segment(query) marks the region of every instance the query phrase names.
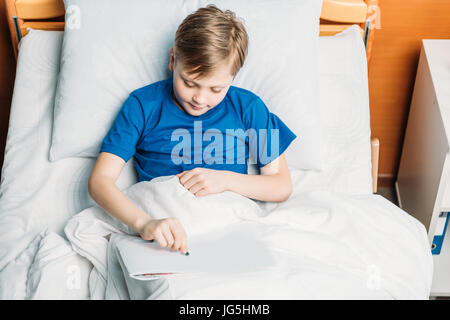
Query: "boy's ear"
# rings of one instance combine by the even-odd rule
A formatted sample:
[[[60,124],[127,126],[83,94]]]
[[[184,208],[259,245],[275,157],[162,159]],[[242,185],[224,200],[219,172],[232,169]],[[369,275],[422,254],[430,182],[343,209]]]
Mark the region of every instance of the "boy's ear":
[[[169,69],[172,73],[173,71],[174,65],[174,61],[173,46],[170,50],[170,56],[169,65]]]

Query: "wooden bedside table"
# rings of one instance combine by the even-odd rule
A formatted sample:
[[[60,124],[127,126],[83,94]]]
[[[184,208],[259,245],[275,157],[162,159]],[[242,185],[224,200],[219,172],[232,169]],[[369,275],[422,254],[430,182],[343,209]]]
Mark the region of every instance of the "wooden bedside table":
[[[450,116],[450,40],[422,40],[422,45],[404,142],[397,179],[395,185],[400,207],[423,223],[427,229],[430,243],[430,249],[436,229],[439,213],[450,211]],[[447,230],[440,254],[433,255],[434,265],[434,272],[431,296],[450,296],[450,230]]]

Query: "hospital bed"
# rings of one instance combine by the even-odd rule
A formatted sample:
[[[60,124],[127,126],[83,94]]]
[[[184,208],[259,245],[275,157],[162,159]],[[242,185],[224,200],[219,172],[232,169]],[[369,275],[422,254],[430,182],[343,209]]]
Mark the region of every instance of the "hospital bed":
[[[374,26],[377,10],[376,1],[342,0],[324,0],[322,9],[319,45],[319,78],[324,154],[323,170],[291,170],[294,187],[293,196],[284,204],[265,203],[270,210],[278,209],[292,212],[298,208],[312,208],[308,215],[309,226],[304,231],[305,238],[311,249],[304,252],[303,265],[290,274],[282,275],[286,279],[297,279],[294,297],[309,299],[427,299],[431,287],[432,271],[431,253],[425,228],[419,222],[376,193],[379,141],[370,134],[367,68],[374,39]],[[89,299],[89,276],[93,266],[87,259],[74,251],[64,234],[64,226],[73,215],[95,204],[88,193],[87,182],[96,159],[73,157],[50,162],[48,156],[51,140],[54,98],[59,71],[59,61],[63,39],[64,7],[57,0],[6,0],[13,45],[18,63],[0,191],[0,299]],[[201,290],[189,292],[195,286],[193,277],[190,281],[174,283],[163,292],[155,293],[152,298],[235,298],[230,288],[226,289],[218,282],[215,291],[202,290],[214,285],[204,282]],[[356,32],[360,35],[366,50],[365,61],[346,59],[346,49],[338,42]],[[340,231],[325,236],[317,227],[339,217],[332,216],[337,200],[349,215],[340,222]],[[116,184],[123,189],[137,182],[136,172],[130,159]],[[360,78],[352,79],[342,71],[342,65],[350,65]],[[340,243],[343,252],[334,252],[331,243]],[[255,293],[251,298],[282,297]],[[329,206],[325,219],[317,209]]]

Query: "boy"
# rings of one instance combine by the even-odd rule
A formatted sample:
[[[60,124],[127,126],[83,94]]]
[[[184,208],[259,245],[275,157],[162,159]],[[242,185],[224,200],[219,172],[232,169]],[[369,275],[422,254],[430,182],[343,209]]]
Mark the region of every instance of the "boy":
[[[135,230],[146,240],[157,240],[161,246],[187,253],[187,236],[178,219],[172,218],[158,220],[151,218],[151,213],[144,212],[132,203],[118,188],[115,183],[125,163],[133,156],[140,181],[147,181],[158,176],[176,175],[183,186],[198,197],[230,190],[250,198],[263,201],[284,201],[290,196],[292,189],[290,174],[283,152],[296,137],[278,117],[271,113],[260,99],[249,91],[230,85],[244,62],[248,47],[248,37],[244,27],[231,11],[222,11],[212,4],[186,17],[176,32],[174,47],[171,47],[169,69],[174,75],[166,80],[157,82],[133,91],[125,102],[114,123],[104,140],[97,160],[89,180],[89,194],[103,209]],[[251,152],[261,170],[261,175],[247,175],[247,160]],[[271,157],[265,157],[254,151],[259,142],[260,147],[271,147]],[[245,147],[244,152],[235,152],[234,137]],[[214,142],[205,147],[199,137],[214,137]],[[244,137],[233,134],[246,131],[255,133]],[[194,147],[190,149],[192,133],[194,137]],[[179,138],[183,138],[181,158]]]

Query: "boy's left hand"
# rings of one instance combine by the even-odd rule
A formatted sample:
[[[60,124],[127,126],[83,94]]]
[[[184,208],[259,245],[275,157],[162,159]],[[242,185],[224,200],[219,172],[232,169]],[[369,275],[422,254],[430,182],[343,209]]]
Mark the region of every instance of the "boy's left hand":
[[[191,170],[184,171],[176,175],[179,179],[181,184],[193,194],[198,197],[204,196],[210,194],[219,193],[227,190],[226,184],[228,171],[220,170],[216,170],[197,167]]]

